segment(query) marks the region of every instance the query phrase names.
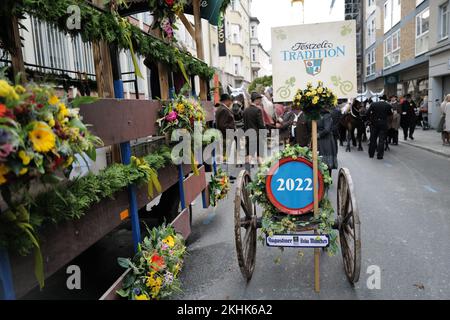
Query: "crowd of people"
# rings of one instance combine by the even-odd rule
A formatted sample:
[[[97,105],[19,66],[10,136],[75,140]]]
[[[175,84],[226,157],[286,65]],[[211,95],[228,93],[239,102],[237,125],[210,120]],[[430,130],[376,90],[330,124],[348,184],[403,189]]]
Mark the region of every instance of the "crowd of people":
[[[311,124],[306,118],[301,108],[292,108],[292,104],[274,105],[273,112],[266,110],[262,102],[264,96],[254,91],[251,95],[251,104],[247,107],[234,110],[233,100],[231,96],[227,94],[222,95],[216,110],[216,125],[225,137],[226,130],[242,127],[246,131],[253,128],[256,132],[261,129],[279,129],[279,136],[282,144],[295,144],[306,147],[311,147]],[[416,105],[409,93],[403,97],[392,96],[388,99],[384,94],[376,103],[371,100],[361,103],[355,100],[364,110],[360,120],[364,122],[364,132],[366,127],[370,128],[369,158],[383,159],[385,150],[391,145],[398,145],[400,132],[402,132],[404,141],[409,139],[414,140],[415,129],[419,125],[425,130],[429,129],[428,120],[428,100],[426,96]],[[338,152],[338,140],[343,140],[342,133],[342,117],[351,110],[352,106],[351,102],[344,102],[334,108],[326,108],[321,112],[321,116],[318,122],[318,148],[323,160],[331,170],[338,168],[337,156]],[[443,116],[441,122],[443,143],[450,146],[450,96],[449,94],[441,105]],[[251,155],[247,145],[246,162]],[[255,154],[261,162],[258,149]]]

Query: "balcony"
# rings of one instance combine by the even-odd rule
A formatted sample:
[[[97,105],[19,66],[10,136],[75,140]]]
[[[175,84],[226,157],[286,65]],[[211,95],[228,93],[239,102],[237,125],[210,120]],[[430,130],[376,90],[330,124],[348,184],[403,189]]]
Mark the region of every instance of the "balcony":
[[[252,71],[259,71],[261,68],[261,63],[258,61],[252,61],[251,64]]]

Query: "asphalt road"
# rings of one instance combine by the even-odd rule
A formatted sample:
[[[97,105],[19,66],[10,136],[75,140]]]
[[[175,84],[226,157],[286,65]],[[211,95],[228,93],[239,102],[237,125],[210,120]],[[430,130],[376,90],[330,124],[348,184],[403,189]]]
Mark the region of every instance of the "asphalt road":
[[[339,166],[349,168],[355,185],[361,221],[362,247],[362,264],[360,281],[353,287],[348,283],[344,273],[341,253],[333,257],[323,254],[321,258],[321,291],[318,295],[313,289],[313,250],[305,249],[300,252],[296,249],[287,249],[283,252],[276,248],[268,248],[258,242],[256,264],[252,280],[247,284],[240,272],[234,247],[233,216],[233,190],[217,209],[202,210],[200,200],[194,211],[193,232],[189,241],[189,252],[182,275],[184,292],[177,299],[450,299],[450,293],[450,181],[450,160],[406,145],[392,146],[384,160],[369,159],[366,152],[345,153],[343,147],[339,151]],[[368,289],[368,266],[377,265],[381,271],[381,289]],[[330,199],[336,199],[336,184],[330,191]],[[274,263],[281,256],[281,264]]]
[[[450,159],[405,145],[391,147],[384,160],[369,159],[366,152],[345,153],[343,148],[340,149],[339,160],[340,166],[349,168],[355,185],[361,220],[362,248],[362,264],[360,281],[353,287],[348,283],[344,273],[341,253],[331,258],[325,252],[321,258],[321,292],[317,295],[313,289],[313,249],[305,249],[300,253],[295,249],[287,249],[283,252],[276,248],[268,248],[258,242],[255,272],[252,279],[248,285],[241,275],[236,256],[234,238],[233,204],[234,188],[217,209],[202,210],[200,198],[194,207],[193,232],[188,242],[189,251],[182,274],[183,293],[173,298],[180,299],[386,299],[450,299]],[[34,290],[23,299],[98,299],[124,270],[117,265],[117,256],[127,257],[132,250],[131,232],[122,228],[104,238],[70,263],[80,266],[82,273],[82,290],[68,290],[66,286],[67,275],[64,267],[48,280],[44,291]],[[373,264],[381,269],[381,288],[369,290],[367,286],[367,268]],[[330,191],[330,197],[335,204],[336,185]],[[281,256],[281,264],[274,263]]]

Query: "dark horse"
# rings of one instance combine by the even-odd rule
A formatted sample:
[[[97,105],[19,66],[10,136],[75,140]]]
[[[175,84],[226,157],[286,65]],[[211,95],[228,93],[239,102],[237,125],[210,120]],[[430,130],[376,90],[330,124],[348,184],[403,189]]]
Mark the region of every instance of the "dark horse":
[[[363,151],[362,143],[364,132],[365,134],[366,109],[362,103],[355,99],[348,113],[343,115],[340,121],[340,145],[343,146],[343,141],[346,140],[347,141],[346,152],[351,152],[350,140],[353,144],[356,148],[358,141],[358,151]],[[357,131],[357,137],[355,137],[355,128]]]

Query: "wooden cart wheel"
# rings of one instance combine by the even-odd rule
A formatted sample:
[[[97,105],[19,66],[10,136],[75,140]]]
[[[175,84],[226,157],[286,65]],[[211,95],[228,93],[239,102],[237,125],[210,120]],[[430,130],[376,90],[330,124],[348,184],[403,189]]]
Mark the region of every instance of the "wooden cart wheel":
[[[339,234],[344,265],[345,272],[350,283],[353,284],[359,280],[361,263],[361,248],[360,225],[359,213],[354,192],[354,185],[349,170],[346,168],[341,168],[339,172],[337,192],[337,211],[339,226]]]
[[[234,213],[235,221],[235,240],[238,262],[242,273],[248,282],[251,278],[254,270],[256,252],[257,230],[256,209],[250,198],[250,192],[247,188],[247,186],[251,181],[250,175],[246,170],[242,170],[239,175],[236,182],[235,205]]]

